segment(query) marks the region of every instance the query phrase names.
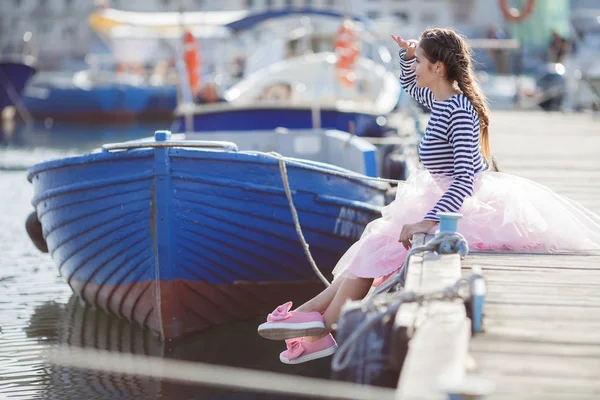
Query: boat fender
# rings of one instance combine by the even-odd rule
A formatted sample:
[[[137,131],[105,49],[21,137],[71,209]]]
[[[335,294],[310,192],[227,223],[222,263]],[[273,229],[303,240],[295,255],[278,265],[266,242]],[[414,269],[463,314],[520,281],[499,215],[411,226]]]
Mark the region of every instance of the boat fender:
[[[338,79],[343,86],[347,88],[353,88],[355,85],[356,75],[354,71],[354,67],[359,57],[359,42],[354,32],[354,26],[353,21],[349,19],[345,19],[342,23],[336,34],[334,50],[338,57],[337,66],[337,75]]]
[[[188,76],[189,86],[193,95],[196,96],[199,92],[201,88],[201,79],[200,75],[201,67],[201,62],[199,46],[190,30],[185,30],[184,35],[184,58]]]
[[[47,244],[43,236],[41,223],[39,222],[36,211],[32,211],[26,219],[25,226],[28,234],[31,240],[38,250],[44,253],[48,253],[48,249]]]

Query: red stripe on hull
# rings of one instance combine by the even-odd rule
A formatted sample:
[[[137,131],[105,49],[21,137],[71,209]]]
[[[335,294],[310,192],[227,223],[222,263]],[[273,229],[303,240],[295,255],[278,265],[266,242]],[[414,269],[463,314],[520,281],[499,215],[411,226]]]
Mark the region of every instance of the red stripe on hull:
[[[177,340],[188,334],[205,330],[212,327],[250,318],[270,312],[278,305],[290,300],[299,305],[324,289],[323,284],[318,281],[287,283],[272,282],[266,283],[251,283],[245,282],[223,285],[213,285],[202,282],[183,280],[176,280],[168,282],[160,282],[159,286],[154,282],[144,282],[114,286],[72,281],[71,286],[74,292],[87,303],[98,307],[111,314],[115,314],[137,323],[157,333],[165,340]]]

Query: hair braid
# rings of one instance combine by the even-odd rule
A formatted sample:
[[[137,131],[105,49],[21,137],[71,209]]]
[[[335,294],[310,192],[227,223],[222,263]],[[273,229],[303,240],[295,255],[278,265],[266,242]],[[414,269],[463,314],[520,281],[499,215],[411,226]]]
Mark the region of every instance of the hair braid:
[[[497,170],[491,155],[489,140],[489,109],[487,101],[477,81],[473,71],[471,50],[463,37],[450,29],[443,29],[435,28],[426,30],[421,36],[420,44],[430,62],[434,63],[439,61],[444,64],[446,71],[446,78],[451,82],[456,84],[465,97],[469,99],[478,115],[480,124],[480,138],[482,155],[492,170]]]

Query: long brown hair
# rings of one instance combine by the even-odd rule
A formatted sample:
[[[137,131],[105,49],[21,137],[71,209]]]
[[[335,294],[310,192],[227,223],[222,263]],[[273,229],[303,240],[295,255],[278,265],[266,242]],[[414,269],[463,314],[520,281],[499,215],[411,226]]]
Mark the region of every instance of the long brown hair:
[[[419,45],[423,50],[427,58],[431,63],[442,62],[445,67],[447,79],[452,83],[456,82],[461,92],[469,99],[478,115],[480,124],[480,136],[482,155],[492,170],[496,170],[491,154],[489,142],[489,107],[486,99],[475,77],[473,70],[472,52],[465,39],[452,29],[433,28],[423,32],[420,38]]]

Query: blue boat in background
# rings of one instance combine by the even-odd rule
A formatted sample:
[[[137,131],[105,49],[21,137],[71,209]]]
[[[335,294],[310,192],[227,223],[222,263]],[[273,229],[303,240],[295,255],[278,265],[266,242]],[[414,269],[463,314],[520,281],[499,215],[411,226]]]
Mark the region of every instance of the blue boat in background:
[[[268,312],[285,300],[304,301],[324,288],[312,267],[296,229],[300,228],[316,264],[325,277],[331,278],[331,272],[340,257],[360,237],[367,223],[378,217],[390,194],[388,184],[366,179],[378,175],[375,147],[364,140],[344,132],[323,130],[293,131],[257,131],[250,135],[235,132],[177,135],[162,131],[153,138],[109,145],[89,154],[44,162],[31,168],[28,177],[34,188],[33,203],[47,249],[58,266],[60,273],[79,297],[85,302],[149,328],[165,340],[177,339],[189,333]],[[295,224],[291,206],[297,210],[299,226]],[[286,196],[285,181],[289,183],[290,197]]]
[[[31,81],[25,90],[23,102],[26,108],[34,118],[39,119],[51,118],[58,121],[79,122],[100,122],[104,123],[119,122],[131,122],[139,118],[151,120],[170,120],[177,103],[177,89],[175,84],[169,85],[151,85],[144,82],[144,77],[121,75],[115,72],[104,71],[104,75],[108,79],[103,79],[88,69],[74,74],[68,73],[41,73]]]
[[[222,25],[245,16],[247,11],[215,12],[138,12],[109,9],[98,9],[88,16],[88,23],[97,36],[92,51],[85,57],[86,67],[77,71],[63,71],[59,73],[41,73],[25,90],[25,106],[36,119],[50,118],[64,122],[132,122],[136,120],[172,121],[178,98],[179,74],[176,67],[177,59],[182,58],[181,49],[184,26],[190,30],[201,47],[202,64],[197,73],[203,75],[215,72],[215,58],[223,64],[227,62],[221,53],[215,54],[218,49],[226,54],[225,43],[229,37],[229,31]]]
[[[19,60],[10,58],[0,57],[0,110],[1,110],[9,106],[14,106],[21,100],[21,96],[26,84],[36,71],[35,67],[30,63],[25,60]]]
[[[0,112],[10,106],[15,106],[21,110],[22,94],[29,80],[35,75],[37,61],[31,41],[32,35],[30,32],[26,32],[23,37],[23,42],[19,51],[6,54],[0,54]]]

